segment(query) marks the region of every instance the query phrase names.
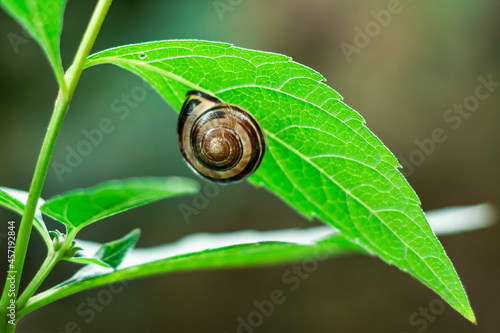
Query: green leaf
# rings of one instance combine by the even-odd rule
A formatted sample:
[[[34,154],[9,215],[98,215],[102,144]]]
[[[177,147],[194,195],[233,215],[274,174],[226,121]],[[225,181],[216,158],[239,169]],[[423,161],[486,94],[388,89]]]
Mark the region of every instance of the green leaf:
[[[59,46],[60,44],[60,35],[62,30],[64,9],[66,5],[66,0],[0,0],[0,6],[20,24],[21,24],[26,31],[30,33],[33,37],[41,46],[53,68],[56,77],[60,86],[65,88],[64,72],[62,66]]]
[[[339,233],[332,234],[333,229],[329,228],[311,236],[326,235],[328,237],[305,244],[301,244],[271,241],[249,244],[234,245],[175,255],[170,254],[177,252],[184,252],[192,246],[200,246],[200,238],[191,236],[177,244],[168,244],[146,249],[133,249],[117,270],[108,269],[92,265],[84,267],[69,279],[58,285],[32,297],[24,307],[18,311],[18,318],[34,310],[63,297],[91,288],[128,279],[175,272],[208,269],[259,266],[293,262],[303,260],[312,260],[321,261],[331,257],[359,252],[366,253],[361,247],[348,241]],[[210,244],[218,244],[225,242],[216,236]],[[80,242],[76,244],[88,249],[87,242]],[[227,235],[226,240],[238,238],[238,235]]]
[[[122,262],[125,257],[135,246],[139,238],[140,234],[140,229],[135,229],[129,233],[122,238],[102,245],[96,253],[95,256],[113,268],[117,268]]]
[[[42,212],[47,215],[66,225],[68,230],[75,229],[79,230],[92,223],[104,218],[130,209],[166,198],[189,194],[197,193],[199,185],[195,182],[189,179],[173,177],[165,178],[159,178],[149,177],[147,178],[133,178],[125,180],[116,180],[108,181],[87,189],[80,189],[50,198],[41,208]]]
[[[25,205],[28,196],[28,192],[23,191],[4,187],[0,187],[0,205],[13,211],[21,215],[25,214],[24,213]],[[43,220],[41,212],[39,208],[44,202],[44,200],[40,198],[38,204],[38,206],[35,213],[34,224],[33,224],[41,236],[48,248],[52,248],[52,242],[49,233]]]
[[[59,299],[83,290],[128,279],[181,271],[269,265],[312,260],[320,261],[337,256],[358,253],[372,255],[358,245],[348,240],[333,227],[326,225],[304,229],[289,229],[263,232],[251,230],[214,234],[205,233],[189,235],[176,242],[148,248],[134,249],[127,254],[117,270],[102,268],[93,265],[84,267],[68,280],[34,297],[28,302],[27,307],[20,310],[21,316],[40,307]],[[493,206],[483,204],[474,206],[447,208],[426,213],[433,230],[440,234],[447,235],[487,227],[496,220],[497,212]],[[84,255],[90,256],[101,248],[102,244],[86,241],[78,240],[76,245],[83,248]]]
[[[187,91],[196,89],[211,93],[225,101],[238,104],[252,112],[259,121],[267,138],[267,151],[262,165],[250,180],[253,184],[266,187],[279,196],[308,218],[317,217],[341,230],[344,235],[369,251],[375,252],[385,261],[413,275],[440,295],[453,307],[471,321],[475,321],[467,296],[450,260],[430,228],[420,207],[420,201],[399,170],[400,166],[393,155],[374,134],[365,127],[363,117],[343,103],[339,94],[323,83],[324,79],[320,74],[282,55],[239,48],[223,43],[189,40],[177,40],[128,45],[103,51],[89,57],[86,66],[109,63],[123,67],[141,76],[153,85],[165,99],[177,109],[181,107]]]
[[[101,245],[95,254],[91,257],[81,257],[63,258],[66,260],[77,263],[86,265],[87,264],[95,264],[109,268],[116,268],[120,265],[127,254],[135,247],[140,235],[140,229],[135,229],[123,237],[117,240]]]
[[[75,263],[84,265],[95,264],[103,267],[110,268],[112,267],[98,258],[88,257],[73,257],[71,258],[63,258],[63,260],[64,260]]]

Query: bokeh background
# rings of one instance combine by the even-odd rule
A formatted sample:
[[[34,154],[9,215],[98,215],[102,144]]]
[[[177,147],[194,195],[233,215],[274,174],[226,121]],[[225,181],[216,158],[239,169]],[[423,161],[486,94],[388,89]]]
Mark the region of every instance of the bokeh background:
[[[408,159],[418,147],[414,141],[430,138],[434,128],[442,128],[448,137],[407,177],[421,198],[424,210],[487,202],[500,206],[500,137],[500,87],[454,130],[442,119],[445,111],[474,93],[480,75],[500,82],[500,1],[401,1],[402,11],[364,47],[347,61],[339,45],[343,42],[354,45],[355,30],[374,20],[371,12],[388,9],[389,0],[332,1],[324,0],[288,0],[156,1],[123,0],[113,3],[93,51],[128,43],[171,38],[193,38],[230,42],[238,46],[287,54],[296,60],[321,72],[331,86],[342,94],[347,102],[365,117],[368,126],[400,158]],[[18,324],[20,332],[236,332],[238,316],[246,318],[255,308],[252,301],[268,299],[272,289],[283,287],[282,275],[291,266],[181,273],[132,281],[89,323],[75,311],[89,297],[97,297],[98,288],[59,301],[29,315]],[[70,173],[63,174],[61,181],[51,167],[42,193],[45,198],[78,187],[87,187],[105,180],[141,176],[177,175],[196,178],[181,159],[175,136],[176,113],[154,92],[149,92],[122,121],[112,110],[113,102],[142,84],[141,79],[117,67],[101,66],[84,71],[53,154],[53,161],[64,163],[68,147],[75,149],[84,136],[82,131],[95,129],[103,118],[110,118],[117,127]],[[322,262],[317,270],[295,291],[287,294],[287,299],[255,332],[417,332],[424,327],[411,325],[408,317],[438,297],[414,279],[375,258],[352,256]],[[13,34],[25,38],[20,27],[4,13],[0,11],[0,185],[27,190],[57,90],[51,70],[39,47],[28,38],[14,48],[9,38]],[[269,192],[244,183],[223,188],[201,213],[186,224],[177,206],[182,203],[192,205],[192,196],[167,200],[109,218],[84,230],[79,238],[103,242],[118,238],[137,226],[142,228],[140,247],[170,242],[195,232],[224,232],[245,229],[267,230],[294,227],[306,227],[312,225]],[[487,229],[440,238],[463,281],[478,319],[478,327],[470,324],[448,306],[420,332],[500,332],[500,224]],[[65,68],[69,65],[93,8],[95,1],[70,1],[67,7],[61,44]],[[44,254],[39,237],[34,233],[25,272],[27,277],[35,274]],[[73,273],[77,267],[63,262],[53,271],[43,288],[61,281]],[[0,210],[0,221],[20,220],[19,216]],[[226,10],[218,11],[215,4],[226,5]],[[51,228],[60,227],[53,221],[47,221]]]

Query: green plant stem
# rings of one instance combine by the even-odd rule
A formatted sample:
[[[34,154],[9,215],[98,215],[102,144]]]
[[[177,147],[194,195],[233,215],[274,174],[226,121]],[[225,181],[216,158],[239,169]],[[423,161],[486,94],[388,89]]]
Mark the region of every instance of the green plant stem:
[[[7,322],[7,318],[3,316],[0,316],[0,328],[6,328],[7,324],[8,326]]]
[[[51,253],[46,257],[39,270],[24,292],[20,296],[17,301],[17,307],[22,309],[22,304],[24,304],[27,297],[29,300],[29,294],[33,294],[53,267],[58,261],[58,253],[60,252],[55,252],[51,251]]]
[[[80,76],[85,64],[86,59],[89,55],[103,22],[107,12],[113,0],[99,0],[98,4],[97,4],[82,40],[76,54],[72,65],[66,74],[66,79],[68,83],[68,89],[72,94],[77,84]]]
[[[15,294],[17,297],[31,231],[36,208],[47,173],[50,161],[57,137],[68,109],[73,93],[81,74],[86,59],[90,52],[112,0],[99,0],[97,4],[82,40],[71,67],[66,76],[67,88],[67,93],[64,93],[64,88],[61,89],[44,139],[30,188],[26,207],[19,228],[15,249],[15,254],[14,269],[11,271],[16,271],[15,280]],[[8,296],[10,283],[6,282],[0,303],[0,314],[5,317],[10,299]]]
[[[18,309],[22,309],[26,303],[35,293],[51,271],[58,262],[63,258],[65,253],[70,247],[72,242],[79,230],[75,229],[69,233],[60,249],[57,251],[52,251],[46,258],[35,276],[25,290],[18,299],[16,304]]]
[[[26,207],[21,221],[16,243],[15,248],[15,258],[13,271],[15,271],[15,295],[17,296],[26,254],[37,204],[45,178],[55,142],[61,126],[69,104],[69,97],[60,94],[57,101],[40,153],[38,161],[36,166],[32,183],[30,189]],[[4,315],[9,301],[8,293],[10,284],[6,282],[0,303],[0,308]]]
[[[15,325],[13,325],[7,324],[7,326],[6,333],[14,333],[15,329]]]

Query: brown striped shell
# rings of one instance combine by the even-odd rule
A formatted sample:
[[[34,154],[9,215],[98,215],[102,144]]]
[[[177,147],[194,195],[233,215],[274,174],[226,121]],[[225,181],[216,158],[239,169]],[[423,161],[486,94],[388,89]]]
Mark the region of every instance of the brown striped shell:
[[[193,90],[187,93],[187,98],[183,106],[179,117],[177,130],[179,146],[184,159],[193,170],[201,176],[211,181],[223,183],[240,181],[251,175],[259,166],[264,156],[266,143],[262,129],[256,119],[246,110],[236,105],[225,103],[215,97],[202,92]]]

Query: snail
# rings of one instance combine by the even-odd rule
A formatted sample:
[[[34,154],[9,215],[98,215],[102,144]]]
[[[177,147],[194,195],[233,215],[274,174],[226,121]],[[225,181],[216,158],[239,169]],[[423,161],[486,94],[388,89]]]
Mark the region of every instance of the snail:
[[[179,116],[177,130],[178,140],[182,156],[189,166],[198,174],[204,178],[214,182],[223,183],[228,183],[242,180],[254,173],[261,163],[265,153],[266,146],[265,139],[261,126],[251,113],[239,106],[233,104],[225,103],[220,99],[200,91],[193,90],[187,93],[187,98],[183,105]]]

